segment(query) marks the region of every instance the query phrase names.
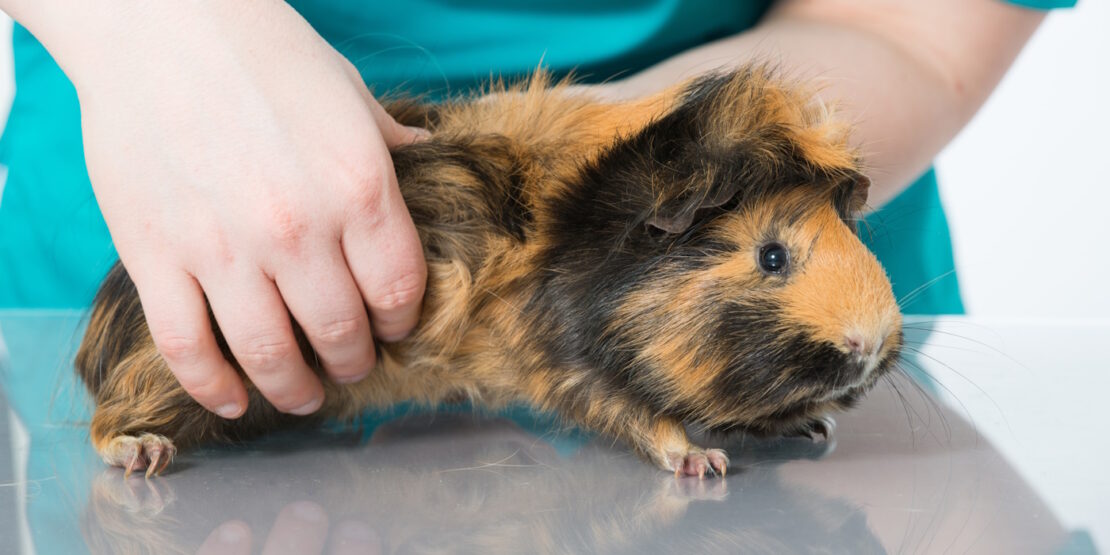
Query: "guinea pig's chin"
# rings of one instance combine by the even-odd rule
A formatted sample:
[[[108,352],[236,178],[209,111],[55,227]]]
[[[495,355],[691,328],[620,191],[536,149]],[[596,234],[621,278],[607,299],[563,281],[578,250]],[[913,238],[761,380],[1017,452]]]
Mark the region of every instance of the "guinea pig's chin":
[[[853,377],[841,383],[831,384],[829,389],[815,396],[814,402],[835,404],[844,408],[849,408],[861,397],[871,389],[878,380],[892,369],[899,355],[898,350],[893,350],[884,357],[877,361],[850,360],[845,365],[845,369],[837,375]]]

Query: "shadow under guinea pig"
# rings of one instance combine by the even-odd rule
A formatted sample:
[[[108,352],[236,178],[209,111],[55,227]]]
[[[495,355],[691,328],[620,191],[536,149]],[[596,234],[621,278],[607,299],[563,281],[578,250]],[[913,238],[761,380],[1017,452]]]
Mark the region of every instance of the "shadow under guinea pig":
[[[550,432],[543,422],[518,413],[517,420],[466,413],[415,414],[374,426],[366,434],[314,431],[283,435],[242,449],[204,451],[205,463],[148,481],[135,475],[125,481],[119,468],[105,471],[94,483],[82,526],[91,551],[101,553],[223,553],[212,549],[226,527],[245,527],[255,550],[265,543],[267,552],[342,552],[345,531],[360,529],[362,551],[388,553],[635,553],[694,551],[700,553],[883,552],[861,511],[848,502],[787,486],[777,476],[778,461],[819,457],[824,446],[804,439],[766,440],[744,438],[744,461],[726,480],[706,480],[662,474],[610,441]],[[301,538],[317,538],[313,544],[275,542],[276,536],[301,527]],[[289,516],[306,509],[315,516],[307,524]]]

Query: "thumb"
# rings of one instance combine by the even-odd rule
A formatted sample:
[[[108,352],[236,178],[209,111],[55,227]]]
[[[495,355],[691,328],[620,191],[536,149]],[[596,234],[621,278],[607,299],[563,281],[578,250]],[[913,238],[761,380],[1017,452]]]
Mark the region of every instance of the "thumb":
[[[368,95],[367,101],[376,124],[386,144],[387,148],[392,149],[398,146],[409,144],[425,140],[430,137],[430,132],[423,128],[406,126],[399,123],[391,116],[387,112],[376,99]]]

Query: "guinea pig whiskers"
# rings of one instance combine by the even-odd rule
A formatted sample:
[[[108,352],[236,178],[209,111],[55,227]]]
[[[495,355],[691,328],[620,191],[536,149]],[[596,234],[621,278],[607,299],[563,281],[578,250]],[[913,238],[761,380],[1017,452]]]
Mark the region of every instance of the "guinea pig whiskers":
[[[948,336],[963,340],[985,348],[990,351],[1003,357],[1030,373],[1033,371],[1025,364],[1000,349],[982,341],[963,335],[943,330],[939,330],[934,327],[918,327],[910,325],[903,325],[903,329],[926,332],[932,334],[936,334]],[[923,342],[914,344],[925,344]],[[944,346],[950,348],[956,348],[949,346]]]
[[[919,341],[903,340],[904,344],[919,346],[929,345],[933,348],[944,348],[942,349],[952,350],[969,353],[981,353],[977,349],[947,345],[930,344],[924,341]]]
[[[922,425],[924,425],[929,434],[937,443],[942,445],[946,442],[950,443],[952,438],[952,432],[942,407],[936,399],[931,395],[915,380],[905,372],[904,368],[898,366],[898,372],[892,373],[887,376],[888,381],[898,394],[907,414],[912,413]],[[895,376],[899,376],[910,384],[921,400],[928,406],[929,412],[925,417],[920,414],[906,398],[894,380]],[[936,414],[944,433],[944,442],[936,434],[932,428],[932,413]],[[910,441],[915,441],[917,435],[912,432],[915,428],[912,422],[908,422],[912,436]],[[911,363],[907,359],[901,362]],[[957,401],[962,405],[962,401]]]
[[[910,365],[916,370],[915,374],[925,377],[938,387],[947,393],[959,406],[975,433],[975,440],[977,446],[979,436],[977,428],[966,405],[949,387],[927,372],[922,365],[904,357],[900,362]],[[923,400],[930,404],[942,419],[942,424],[950,436],[949,427],[943,411],[936,397],[925,390],[919,381],[907,373],[904,368],[900,368],[903,378],[913,385]]]
[[[962,373],[956,370],[951,366],[917,348],[906,346],[907,349],[940,365],[960,378],[973,387],[979,392],[985,396],[1001,417],[1008,430],[1013,433],[1009,421],[1001,407],[993,397],[985,390]],[[977,428],[972,420],[970,412],[964,404],[954,393],[951,389],[944,385],[941,381],[931,374],[927,372],[918,364],[913,364],[919,369],[921,374],[926,376],[936,384],[941,387],[954,399],[960,403],[961,407],[976,431],[976,437],[978,438]]]
[[[937,276],[907,293],[900,299],[897,302],[898,307],[901,308],[922,294],[930,288],[938,283],[943,279],[955,273],[956,269],[954,268]]]
[[[950,365],[927,353],[921,349],[908,345],[904,347],[919,356],[924,357],[940,365],[968,383],[994,403],[997,409],[999,408],[992,397],[983,389],[964,374],[956,370]],[[913,363],[925,375],[943,387],[943,384],[934,376],[925,371],[920,365]],[[908,362],[908,359],[902,359]]]
[[[881,378],[889,384],[893,393],[898,399],[901,404],[906,417],[907,429],[911,430],[911,442],[911,446],[916,446],[916,434],[912,434],[914,427],[913,418],[911,415],[911,409],[907,399],[894,380],[894,373],[886,375]],[[898,371],[902,370],[899,366]]]

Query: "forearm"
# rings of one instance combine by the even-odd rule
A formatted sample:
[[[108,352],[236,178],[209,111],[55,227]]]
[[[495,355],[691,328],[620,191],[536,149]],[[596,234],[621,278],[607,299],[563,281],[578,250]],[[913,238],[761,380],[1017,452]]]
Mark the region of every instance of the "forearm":
[[[44,45],[78,89],[91,77],[103,82],[124,76],[119,72],[135,73],[152,64],[165,64],[169,60],[193,59],[202,64],[209,55],[228,49],[229,43],[246,40],[242,29],[253,25],[252,37],[265,36],[268,42],[255,47],[271,48],[307,39],[298,35],[298,27],[308,28],[299,15],[281,0],[256,0],[248,2],[198,1],[168,1],[116,0],[97,2],[86,0],[0,0],[0,8],[33,33]]]
[[[821,99],[834,103],[855,126],[853,141],[860,148],[873,182],[869,204],[878,207],[902,191],[965,124],[987,98],[1044,15],[1004,4],[1001,0],[940,0],[925,2],[889,1],[788,0],[780,3],[757,28],[683,53],[613,85],[610,91],[619,96],[640,96],[707,71],[761,60],[780,68],[789,77],[819,83]]]

